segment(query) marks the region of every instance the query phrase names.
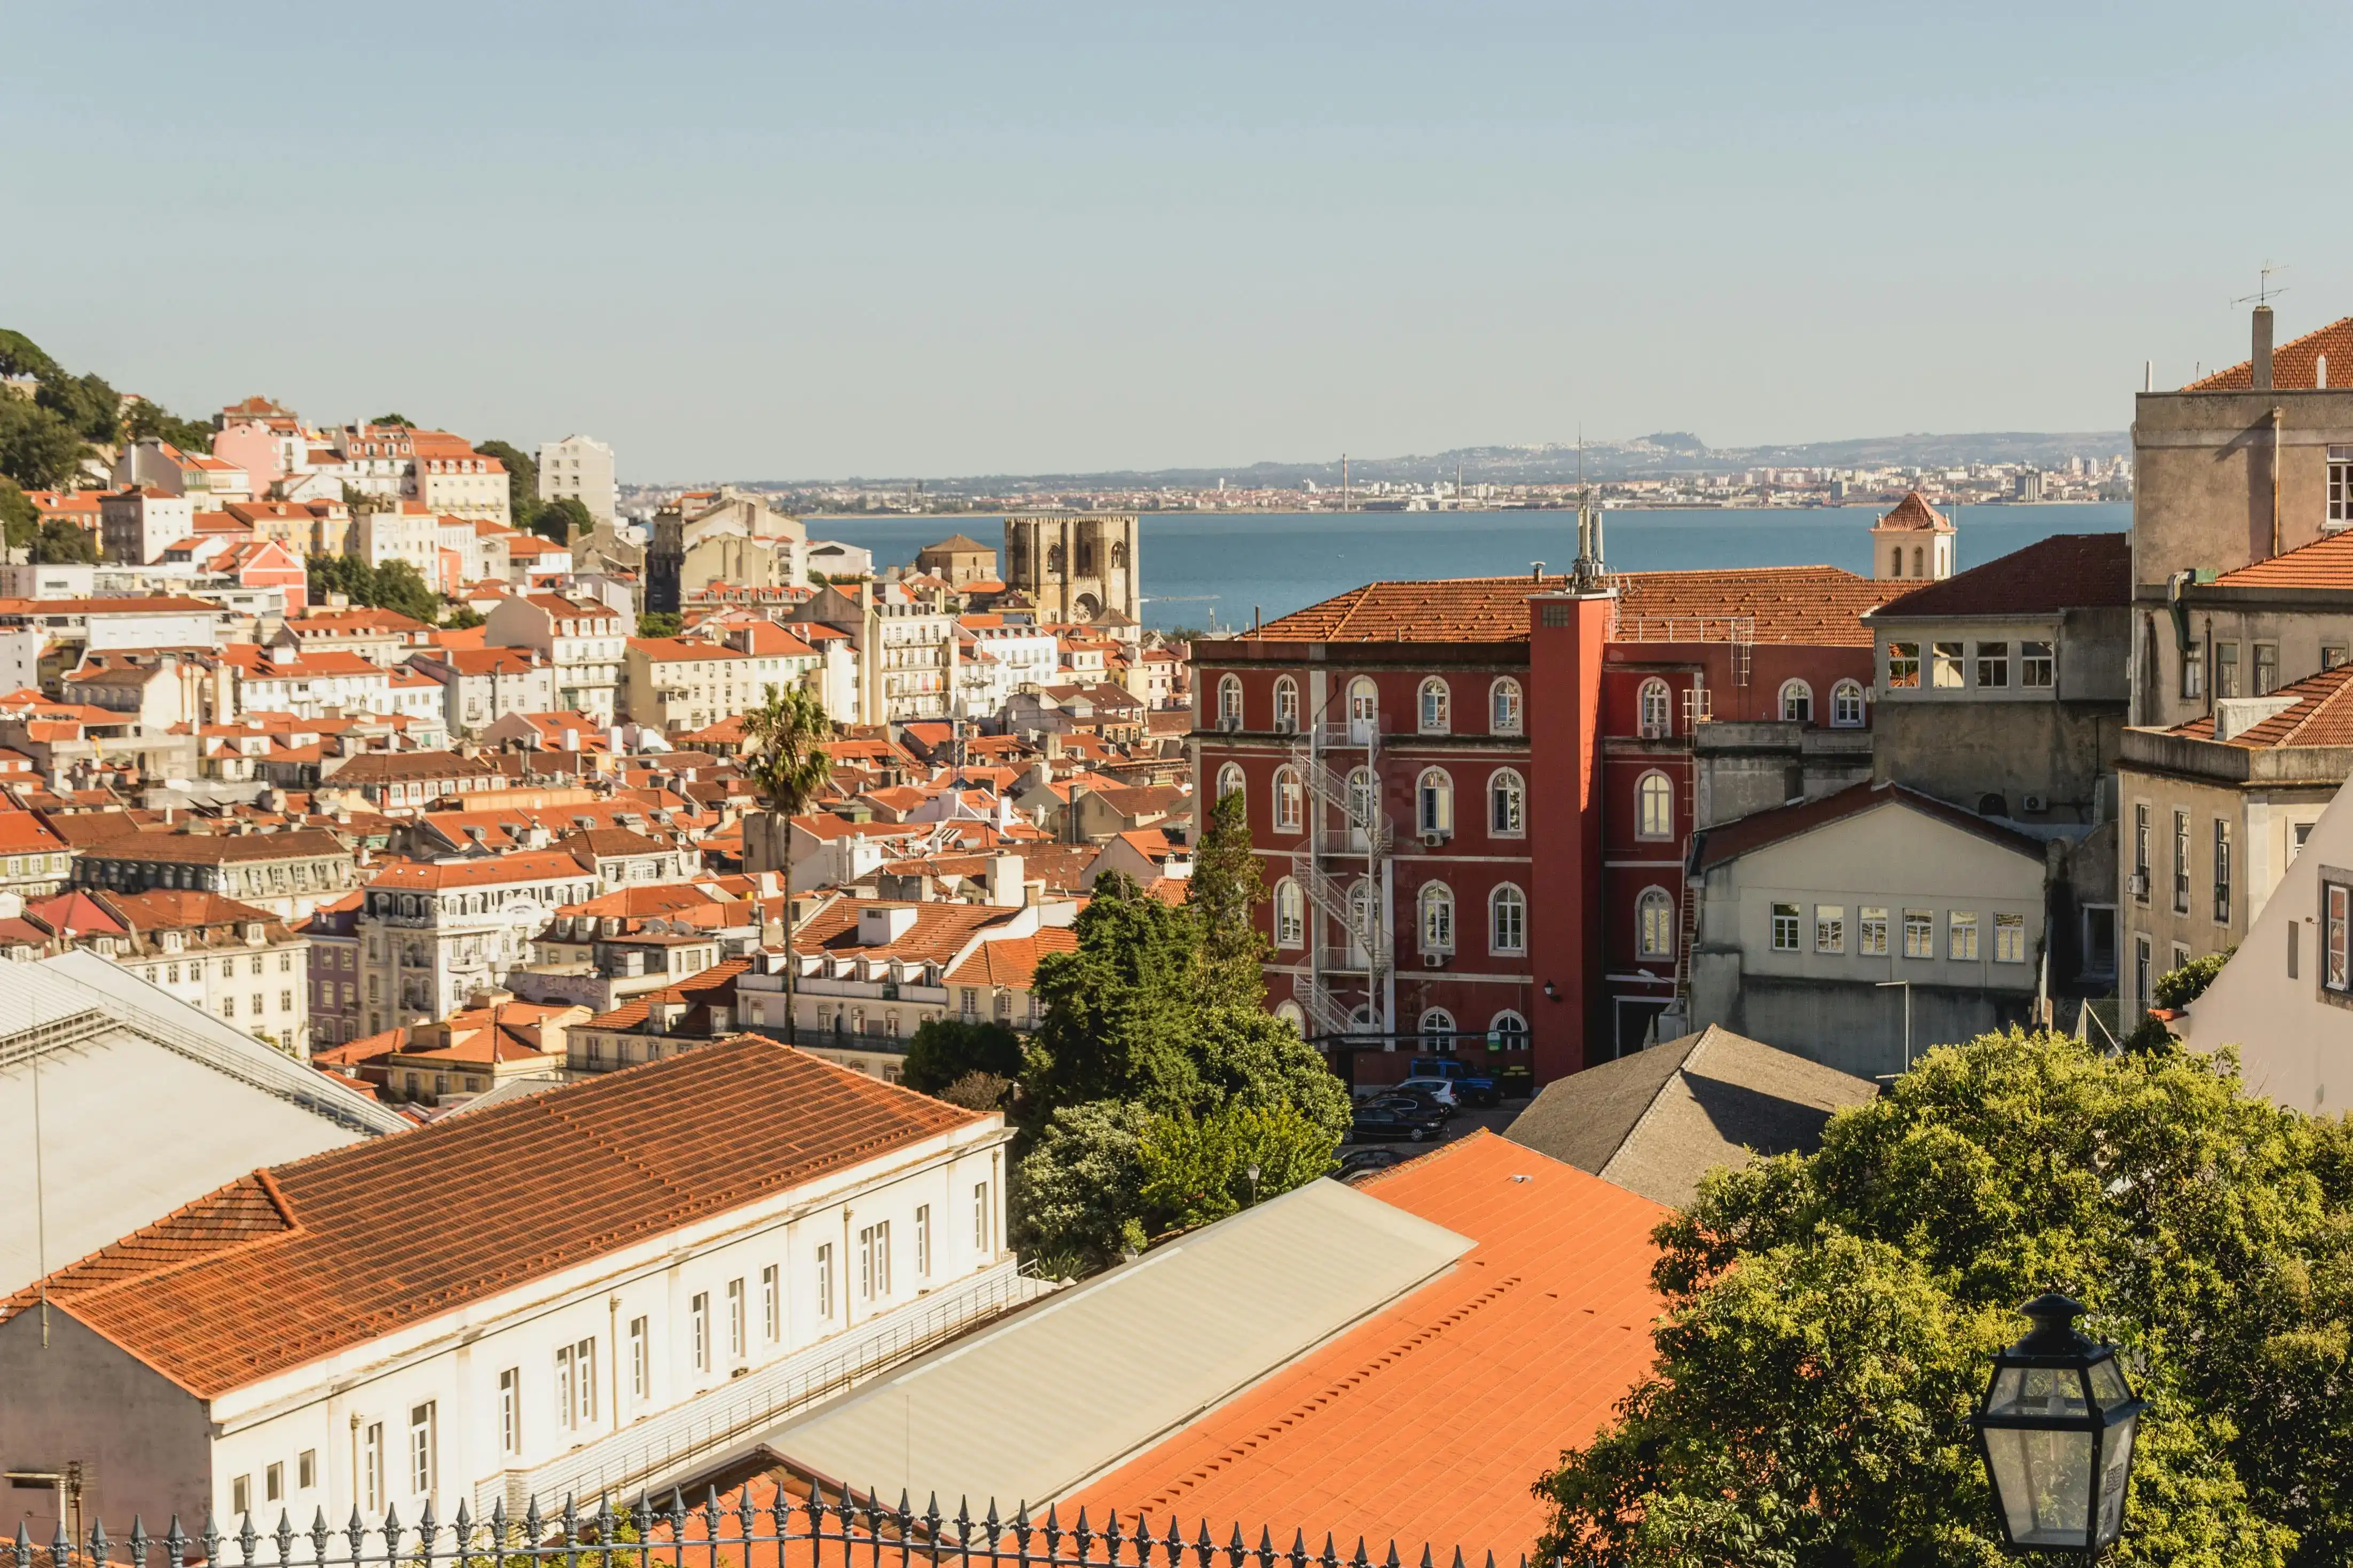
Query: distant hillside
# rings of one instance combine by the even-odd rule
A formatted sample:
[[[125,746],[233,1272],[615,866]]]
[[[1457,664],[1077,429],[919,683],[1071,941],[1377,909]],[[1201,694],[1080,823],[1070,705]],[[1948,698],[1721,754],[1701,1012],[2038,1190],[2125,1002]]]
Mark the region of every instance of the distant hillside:
[[[1760,467],[1835,468],[1953,467],[1974,463],[2026,463],[2053,467],[2075,457],[2105,459],[2131,450],[2125,431],[2053,433],[1914,434],[1780,446],[1712,448],[1689,432],[1664,432],[1627,441],[1588,442],[1583,450],[1583,472],[1594,479],[1726,473]],[[1337,458],[1324,462],[1261,462],[1244,467],[988,475],[923,479],[928,489],[984,492],[1019,489],[1195,489],[1224,481],[1238,488],[1302,488],[1306,480],[1332,489],[1341,482]],[[1578,474],[1579,452],[1573,443],[1524,447],[1473,447],[1430,454],[1381,458],[1352,458],[1347,465],[1352,482],[1452,479],[1458,465],[1466,482],[1544,484],[1573,481]],[[880,486],[909,484],[918,476],[871,476],[828,481],[771,479],[748,482],[764,487],[835,483]]]

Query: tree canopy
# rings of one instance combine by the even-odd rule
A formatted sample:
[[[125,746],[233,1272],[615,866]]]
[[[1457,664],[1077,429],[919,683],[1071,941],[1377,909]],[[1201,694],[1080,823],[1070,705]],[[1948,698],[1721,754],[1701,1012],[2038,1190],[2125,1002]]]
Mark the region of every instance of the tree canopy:
[[[71,485],[88,447],[85,442],[60,415],[31,399],[0,392],[0,475],[26,489],[61,489]]]
[[[516,529],[529,531],[539,504],[536,487],[536,462],[533,457],[515,445],[501,440],[486,440],[476,443],[475,449],[481,454],[498,458],[507,473],[510,491],[510,523]]]
[[[924,1020],[911,1037],[902,1070],[902,1080],[911,1089],[935,1094],[971,1074],[983,1073],[1007,1080],[1017,1079],[1024,1065],[1021,1037],[1007,1025],[942,1016]]]
[[[1933,1051],[1879,1100],[1836,1116],[1817,1155],[1771,1159],[1708,1179],[1690,1211],[1662,1225],[1656,1279],[1670,1310],[1652,1332],[1658,1362],[1608,1428],[1541,1483],[1556,1511],[1544,1550],[1581,1552],[1597,1563],[1989,1564],[2001,1560],[1968,1421],[1993,1349],[2023,1331],[2014,1307],[2045,1289],[2064,1289],[2092,1309],[2087,1330],[2125,1345],[2146,1398],[2123,1560],[2157,1564],[2321,1564],[2353,1556],[2353,1137],[2343,1120],[2307,1117],[2243,1093],[2229,1056],[2097,1055],[2072,1038],[2011,1032]]]
[[[648,611],[640,613],[638,618],[637,636],[647,638],[673,637],[681,635],[683,628],[681,616],[676,612],[658,612]]]
[[[38,510],[13,480],[0,477],[0,529],[5,529],[5,543],[12,548],[22,548],[34,542],[37,536],[41,520]]]
[[[308,558],[309,592],[313,603],[323,603],[329,593],[343,593],[353,605],[391,609],[429,625],[438,619],[441,606],[438,596],[409,562],[395,560],[374,567],[359,557],[314,555]]]
[[[528,526],[531,531],[557,543],[568,542],[575,528],[584,532],[594,528],[596,520],[584,502],[574,497],[558,497],[542,504],[531,517]]]

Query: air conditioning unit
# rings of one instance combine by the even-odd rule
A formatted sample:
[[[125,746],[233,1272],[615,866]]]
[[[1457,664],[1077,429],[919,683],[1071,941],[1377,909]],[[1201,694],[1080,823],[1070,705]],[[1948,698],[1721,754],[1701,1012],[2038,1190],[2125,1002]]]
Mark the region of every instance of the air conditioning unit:
[[[1291,734],[1296,732],[1297,725],[1295,719],[1279,716],[1274,722],[1274,732],[1281,734]]]
[[[1221,715],[1218,721],[1217,728],[1219,732],[1239,732],[1242,727],[1241,718],[1238,715]]]
[[[2022,796],[2021,805],[2024,811],[2031,813],[2039,813],[2047,810],[2048,806],[2047,797],[2040,794],[2029,793]]]
[[[2149,886],[2149,879],[2147,873],[2141,871],[2134,871],[2127,879],[2127,889],[2130,895],[2136,898],[2145,899],[2148,895]]]
[[[1443,845],[1447,840],[1449,836],[1441,831],[1425,831],[1420,836],[1420,841],[1424,847],[1436,847]]]
[[[1422,965],[1427,969],[1442,969],[1447,963],[1449,955],[1438,952],[1426,952],[1422,954]]]

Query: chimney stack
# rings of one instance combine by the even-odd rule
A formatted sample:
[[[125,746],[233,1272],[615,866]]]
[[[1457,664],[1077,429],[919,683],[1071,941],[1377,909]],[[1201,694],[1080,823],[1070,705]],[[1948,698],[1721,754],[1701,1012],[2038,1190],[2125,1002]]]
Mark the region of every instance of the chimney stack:
[[[2273,391],[2274,310],[2266,304],[2257,304],[2253,316],[2252,389],[2260,392]]]

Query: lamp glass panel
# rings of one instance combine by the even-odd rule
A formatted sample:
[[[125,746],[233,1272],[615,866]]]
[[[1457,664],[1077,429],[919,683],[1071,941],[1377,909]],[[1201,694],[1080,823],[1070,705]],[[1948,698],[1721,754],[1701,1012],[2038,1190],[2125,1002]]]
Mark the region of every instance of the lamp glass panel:
[[[2012,1541],[2021,1546],[2080,1547],[2086,1542],[2094,1448],[2092,1432],[1987,1428],[1984,1436],[1996,1485]]]
[[[2129,1402],[2133,1396],[2130,1389],[2115,1358],[2111,1356],[2094,1363],[2088,1369],[2092,1396],[2096,1405],[2105,1411]]]
[[[2052,1419],[2084,1421],[2092,1412],[2084,1398],[2081,1375],[2073,1368],[2012,1367],[2000,1368],[1984,1412],[1989,1415],[2030,1416]]]
[[[2107,1545],[2118,1540],[2137,1416],[2127,1416],[2105,1433],[2101,1464],[2099,1521],[2094,1544]]]

